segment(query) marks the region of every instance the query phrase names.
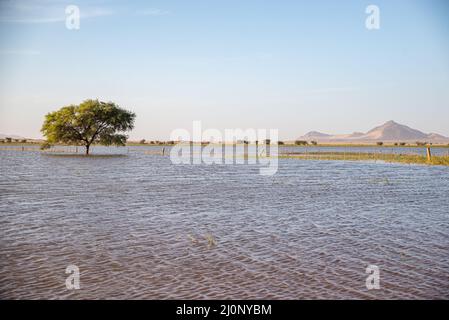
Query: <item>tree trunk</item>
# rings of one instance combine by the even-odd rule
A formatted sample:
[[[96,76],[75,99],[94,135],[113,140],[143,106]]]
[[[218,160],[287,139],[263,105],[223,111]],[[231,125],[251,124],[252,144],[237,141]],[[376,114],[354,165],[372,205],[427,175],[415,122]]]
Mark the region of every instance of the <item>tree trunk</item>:
[[[86,146],[86,156],[90,155],[89,154],[90,145],[86,145],[85,148]]]

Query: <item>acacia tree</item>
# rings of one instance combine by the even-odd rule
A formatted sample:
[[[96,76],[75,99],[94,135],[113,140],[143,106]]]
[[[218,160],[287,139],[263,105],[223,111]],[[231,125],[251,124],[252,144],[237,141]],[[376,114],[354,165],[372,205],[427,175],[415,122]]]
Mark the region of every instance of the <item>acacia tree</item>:
[[[89,149],[92,144],[111,145],[124,146],[128,137],[123,133],[133,129],[135,117],[134,113],[121,108],[114,103],[110,102],[103,102],[96,100],[86,100],[79,105],[72,105],[63,107],[57,111],[53,112],[47,114],[41,130],[49,143],[65,143],[85,146],[86,150],[86,155],[89,155]]]

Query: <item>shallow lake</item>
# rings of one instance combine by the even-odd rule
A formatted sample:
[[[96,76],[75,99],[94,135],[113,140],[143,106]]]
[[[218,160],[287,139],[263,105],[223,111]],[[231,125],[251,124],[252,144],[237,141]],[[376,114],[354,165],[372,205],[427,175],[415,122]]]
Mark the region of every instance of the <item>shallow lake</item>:
[[[160,148],[130,147],[129,149],[97,148],[94,153],[123,153],[116,157],[98,157],[60,156],[35,152],[0,150],[0,298],[60,299],[64,298],[207,299],[335,299],[420,299],[449,298],[449,167],[334,161],[303,161],[296,159],[279,159],[279,171],[273,176],[261,176],[257,165],[173,165],[168,157],[150,153]],[[80,270],[80,290],[68,290],[65,285],[67,265],[77,265]],[[367,265],[377,265],[380,271],[380,290],[368,290],[365,286]]]

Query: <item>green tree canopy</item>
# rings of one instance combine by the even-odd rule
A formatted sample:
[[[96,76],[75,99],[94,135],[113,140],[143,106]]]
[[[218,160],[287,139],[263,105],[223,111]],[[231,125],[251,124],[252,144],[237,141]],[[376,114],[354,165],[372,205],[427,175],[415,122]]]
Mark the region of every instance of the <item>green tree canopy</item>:
[[[110,102],[103,102],[96,100],[87,100],[78,105],[72,105],[63,107],[57,111],[53,112],[47,114],[41,130],[49,143],[64,143],[78,145],[82,145],[86,147],[86,155],[88,155],[91,144],[112,145],[124,146],[128,137],[123,133],[133,129],[135,117],[134,113],[121,108],[114,103]]]

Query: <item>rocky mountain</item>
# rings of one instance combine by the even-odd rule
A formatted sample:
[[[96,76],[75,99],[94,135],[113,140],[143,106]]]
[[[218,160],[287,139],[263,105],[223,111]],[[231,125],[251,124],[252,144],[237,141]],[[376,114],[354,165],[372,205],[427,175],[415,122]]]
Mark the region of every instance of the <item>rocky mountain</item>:
[[[389,121],[384,124],[374,128],[365,133],[356,132],[351,134],[332,135],[314,131],[310,132],[303,136],[298,138],[300,140],[312,140],[324,142],[371,142],[375,141],[392,142],[414,142],[419,141],[426,142],[445,143],[449,142],[449,138],[435,133],[431,133],[427,134],[418,130],[409,127],[392,121]]]
[[[332,137],[331,135],[322,133],[316,131],[312,131],[303,136],[303,138],[318,138],[316,137],[323,138],[327,138]]]
[[[363,137],[364,139],[375,140],[422,140],[429,139],[429,135],[417,130],[404,125],[399,124],[393,121],[388,121],[388,122],[369,131]]]

